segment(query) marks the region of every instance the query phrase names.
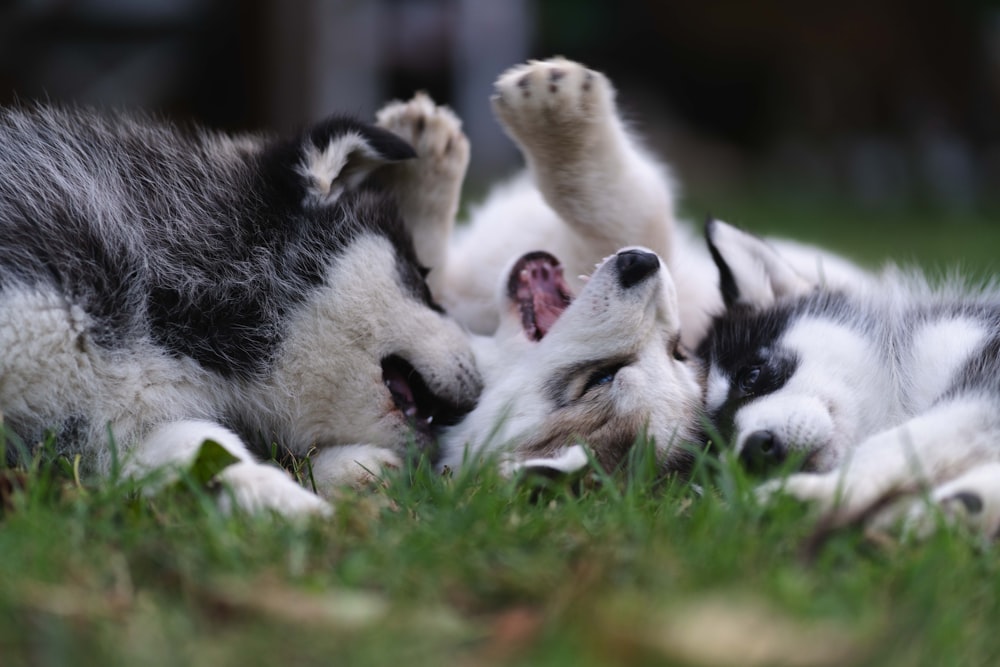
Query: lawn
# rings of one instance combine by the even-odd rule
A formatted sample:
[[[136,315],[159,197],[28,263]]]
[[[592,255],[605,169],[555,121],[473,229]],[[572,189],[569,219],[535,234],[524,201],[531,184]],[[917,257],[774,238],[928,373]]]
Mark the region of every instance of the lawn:
[[[420,466],[390,475],[371,493],[344,493],[333,519],[294,523],[263,516],[221,516],[208,492],[192,481],[147,498],[125,480],[100,483],[74,474],[72,461],[41,459],[28,469],[0,471],[0,665],[434,665],[1000,665],[1000,560],[997,545],[952,528],[919,543],[849,528],[816,543],[810,509],[789,501],[764,509],[752,499],[752,481],[731,466],[706,457],[694,481],[656,479],[638,449],[632,467],[621,474],[546,488],[500,479],[487,468],[440,477]],[[1000,228],[985,217],[891,216],[796,204],[734,201],[711,211],[750,229],[831,243],[865,262],[911,257],[927,266],[962,258],[973,272],[996,271]],[[700,216],[697,202],[686,208]]]

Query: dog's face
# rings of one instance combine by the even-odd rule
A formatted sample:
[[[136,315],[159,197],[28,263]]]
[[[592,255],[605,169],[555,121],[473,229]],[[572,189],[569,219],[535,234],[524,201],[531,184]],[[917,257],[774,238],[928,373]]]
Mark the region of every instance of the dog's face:
[[[368,236],[357,239],[330,270],[324,287],[295,318],[279,364],[283,383],[296,397],[291,421],[297,431],[296,441],[320,445],[354,443],[382,445],[400,450],[410,441],[422,449],[434,443],[437,428],[453,423],[473,407],[481,385],[467,335],[454,323],[415,294],[416,285],[406,282],[396,250],[384,237]]]
[[[641,249],[625,249],[606,259],[594,272],[577,298],[572,301],[558,261],[546,252],[529,253],[516,261],[501,292],[501,324],[494,338],[486,340],[479,356],[487,386],[475,411],[446,435],[445,464],[460,464],[466,447],[472,452],[504,451],[509,461],[558,457],[571,445],[586,443],[600,464],[609,470],[620,464],[636,440],[644,434],[653,439],[660,459],[668,466],[680,467],[687,456],[679,444],[693,441],[698,417],[700,390],[695,371],[680,348],[678,305],[672,280],[656,255]]]
[[[828,470],[835,466],[861,437],[879,422],[890,389],[881,370],[886,365],[877,348],[877,337],[867,336],[851,318],[845,295],[825,290],[804,280],[765,242],[718,221],[708,226],[709,243],[720,270],[726,312],[715,320],[712,330],[698,350],[706,369],[706,411],[725,442],[729,443],[747,466],[761,472],[782,466],[790,457],[807,470]]]
[[[287,394],[288,415],[283,420],[295,430],[289,441],[316,445],[361,444],[389,447],[401,453],[412,443],[422,450],[436,443],[438,431],[471,410],[482,387],[468,336],[432,299],[411,242],[392,197],[379,184],[365,181],[367,175],[384,163],[413,155],[404,142],[387,131],[368,126],[354,126],[322,137],[315,131],[308,137],[298,171],[304,183],[300,197],[305,214],[332,215],[343,232],[343,247],[327,266],[321,284],[291,318],[276,366],[277,385]]]

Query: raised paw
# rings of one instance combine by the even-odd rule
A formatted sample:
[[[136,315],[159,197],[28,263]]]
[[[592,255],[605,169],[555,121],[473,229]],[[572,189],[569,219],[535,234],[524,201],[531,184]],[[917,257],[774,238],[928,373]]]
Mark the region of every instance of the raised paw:
[[[396,134],[410,143],[417,154],[416,159],[391,165],[383,171],[395,192],[404,221],[412,236],[419,261],[426,268],[439,270],[431,272],[428,283],[434,293],[439,293],[449,239],[459,205],[461,190],[469,159],[469,143],[461,128],[461,122],[450,109],[436,105],[425,93],[417,93],[411,100],[404,102],[391,102],[377,113],[377,122],[380,127]]]
[[[562,57],[543,61],[532,61],[509,69],[497,79],[492,101],[495,112],[512,136],[528,150],[538,144],[562,143],[568,141],[575,143],[585,142],[592,133],[600,131],[600,126],[614,118],[614,91],[606,76]]]
[[[463,132],[460,119],[447,107],[438,105],[425,93],[419,92],[409,101],[394,101],[379,110],[376,116],[377,126],[390,131],[407,141],[417,153],[416,167],[422,171],[430,170],[438,178],[463,178],[469,159],[469,141]]]

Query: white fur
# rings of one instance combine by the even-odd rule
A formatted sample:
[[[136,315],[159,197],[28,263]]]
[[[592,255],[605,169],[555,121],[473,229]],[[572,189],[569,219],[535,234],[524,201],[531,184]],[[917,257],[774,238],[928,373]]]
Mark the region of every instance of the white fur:
[[[452,216],[457,207],[460,188],[441,185],[449,176],[459,183],[469,157],[457,119],[421,94],[406,103],[392,103],[379,114],[380,124],[410,140],[426,144],[417,163],[394,165],[390,170],[437,175],[431,188],[427,177],[410,177],[415,186],[401,186],[404,209],[424,211],[413,228],[419,257],[432,270],[427,281],[449,313],[475,333],[493,334],[502,320],[495,292],[511,261],[529,251],[546,250],[562,260],[571,287],[577,292],[597,261],[623,247],[635,245],[649,248],[666,261],[676,286],[683,342],[692,349],[701,339],[722,303],[717,287],[718,274],[699,232],[675,215],[676,185],[667,167],[649,153],[616,108],[614,87],[604,75],[561,57],[517,65],[498,77],[492,102],[498,119],[523,154],[528,170],[494,186],[483,201],[473,207],[467,223],[454,227]],[[866,273],[843,258],[805,244],[776,239],[775,244],[799,274],[837,287],[865,280]],[[451,143],[459,148],[451,156],[433,148]],[[425,133],[415,132],[419,118]]]
[[[557,464],[566,446],[582,443],[595,447],[598,458],[602,456],[600,437],[588,441],[588,429],[596,414],[606,414],[606,422],[632,425],[621,435],[632,440],[642,432],[654,439],[658,456],[663,462],[678,456],[677,445],[690,440],[697,416],[700,391],[692,364],[671,357],[671,341],[680,334],[677,299],[669,273],[662,268],[645,282],[626,291],[620,288],[614,255],[594,272],[582,291],[540,342],[529,341],[521,332],[517,313],[508,306],[496,336],[481,340],[477,353],[486,386],[477,406],[461,423],[445,432],[441,465],[455,467],[472,458],[501,453],[510,467],[520,461],[540,458],[528,443],[542,439],[545,451]],[[589,375],[612,360],[629,358],[609,382],[580,396],[580,390]],[[563,419],[579,425],[579,442],[546,440],[547,429]]]
[[[324,146],[308,145],[305,151],[305,157],[298,171],[309,184],[303,204],[307,206],[330,206],[346,191],[355,187],[363,181],[373,169],[385,163],[368,144],[364,138],[358,134],[345,134],[334,142],[330,142]]]
[[[271,511],[287,516],[303,516],[313,514],[328,515],[333,511],[329,504],[295,482],[287,472],[274,466],[257,462],[237,435],[225,428],[208,421],[185,420],[161,425],[139,443],[126,460],[123,470],[127,475],[143,477],[155,470],[168,473],[159,479],[161,484],[176,478],[177,473],[191,467],[205,442],[214,441],[239,460],[225,467],[216,478],[228,487],[221,499],[223,510],[229,512],[236,507],[249,512]],[[150,485],[146,491],[155,489]]]
[[[748,436],[755,431],[770,431],[789,447],[812,453],[808,464],[815,469],[828,470],[837,465],[858,441],[896,419],[901,412],[889,368],[884,364],[878,349],[863,335],[819,318],[808,318],[796,322],[780,341],[781,347],[795,353],[800,361],[796,372],[781,389],[752,401],[737,412],[735,419],[736,433],[735,452],[740,453]]]
[[[733,413],[733,440],[739,453],[755,433],[768,432],[784,450],[807,452],[804,472],[764,484],[758,492],[765,498],[780,492],[818,503],[827,518],[834,523],[856,520],[899,494],[908,497],[930,490],[930,500],[951,515],[960,510],[969,515],[969,522],[996,533],[1000,494],[988,486],[999,478],[993,464],[1000,461],[1000,400],[995,382],[998,369],[994,353],[1000,309],[996,288],[969,289],[954,281],[933,289],[921,276],[892,270],[855,284],[849,295],[828,294],[817,284],[804,291],[780,253],[760,239],[717,222],[709,236],[733,282],[729,291],[733,309],[710,340],[709,409],[713,414]],[[732,366],[731,357],[758,368],[780,368],[781,359],[795,359],[781,382],[769,385],[781,372],[774,372],[760,385],[750,384],[736,392],[740,380],[727,376],[721,365]],[[910,502],[902,503],[907,521],[923,530],[929,525],[927,508]],[[901,516],[898,504],[874,513],[873,526]],[[753,329],[781,332],[754,340]],[[739,324],[746,328],[743,338],[726,332]],[[728,341],[746,349],[715,349]]]
[[[939,526],[939,519],[954,523],[960,523],[985,536],[996,538],[1000,532],[1000,462],[988,462],[977,465],[954,479],[934,488],[929,497],[910,500],[902,504],[903,513],[896,507],[877,516],[871,521],[876,527],[890,528],[902,519],[904,531],[917,537],[925,537]]]
[[[465,392],[474,393],[478,382],[466,335],[456,323],[404,296],[395,278],[395,258],[389,243],[383,239],[371,236],[358,239],[331,270],[324,288],[291,319],[290,331],[270,384],[259,387],[266,395],[255,397],[277,406],[275,423],[262,424],[264,432],[283,433],[282,441],[302,443],[305,448],[330,446],[327,433],[340,433],[340,444],[365,444],[406,441],[411,428],[383,387],[379,359],[393,353],[404,355],[421,373],[432,387],[443,381],[464,383]],[[445,369],[460,369],[459,378],[444,377]],[[309,449],[295,449],[293,453],[304,457]],[[326,481],[317,476],[318,487],[327,488]],[[400,448],[394,456],[404,454]]]
[[[468,166],[470,150],[468,141],[461,128],[461,121],[449,108],[437,105],[424,93],[418,93],[408,102],[391,102],[377,113],[377,124],[407,140],[415,150],[418,158],[386,167],[387,179],[396,186],[399,204],[408,228],[413,236],[417,255],[426,267],[443,267],[448,260],[448,243],[458,208],[463,180]],[[430,271],[427,280],[434,294],[440,294],[444,289],[444,275],[442,270]]]
[[[374,182],[346,197],[374,168],[409,157],[410,148],[387,132],[347,118],[333,117],[292,141],[246,136],[233,138],[199,129],[188,133],[148,118],[39,107],[1,110],[0,249],[0,402],[5,426],[32,450],[51,429],[57,446],[83,455],[84,465],[106,475],[118,452],[128,474],[145,475],[153,466],[190,467],[206,439],[215,440],[239,460],[217,476],[232,487],[228,501],[249,510],[269,508],[283,513],[328,512],[330,506],[272,467],[254,462],[249,451],[270,451],[272,443],[302,458],[317,448],[317,489],[325,496],[340,483],[367,483],[365,469],[397,464],[412,445],[431,446],[431,428],[411,429],[410,419],[470,407],[481,387],[467,335],[457,324],[430,306],[386,185]],[[407,387],[409,367],[422,377]]]
[[[498,119],[523,153],[528,171],[496,186],[473,211],[469,223],[452,230],[460,183],[468,158],[457,119],[421,94],[408,102],[395,102],[379,113],[379,123],[419,146],[416,164],[393,166],[404,207],[422,261],[432,269],[428,281],[449,313],[473,331],[491,336],[473,343],[487,389],[477,409],[446,438],[446,464],[456,465],[467,443],[475,450],[503,449],[555,419],[554,406],[539,394],[558,366],[575,360],[605,358],[630,345],[656,350],[619,377],[618,412],[633,409],[647,415],[664,457],[671,444],[688,436],[698,389],[685,364],[662,357],[670,335],[678,335],[691,348],[699,341],[722,302],[717,288],[718,274],[700,236],[674,218],[674,183],[665,167],[652,158],[626,126],[615,106],[615,90],[604,75],[561,58],[515,66],[497,78],[493,103]],[[597,294],[601,287],[584,282],[595,263],[624,246],[645,246],[664,258],[670,269],[663,313],[669,313],[669,321],[656,337],[619,326],[605,332],[602,317],[614,324],[616,315],[595,311],[579,318],[579,340],[557,346],[558,335],[535,345],[522,336],[517,318],[508,309],[502,287],[512,262],[528,251],[548,250],[562,261],[571,288]],[[788,243],[788,252],[806,275],[829,273],[832,281],[849,281],[864,273],[847,262],[816,249]],[[460,147],[450,155],[439,147],[451,144]],[[436,174],[433,188],[421,174]],[[572,312],[585,312],[582,304]]]
[[[982,323],[968,318],[960,318],[932,322],[918,328],[914,335],[912,345],[912,357],[906,365],[906,369],[909,374],[908,383],[912,388],[909,395],[909,409],[915,413],[929,408],[935,399],[940,396],[961,366],[967,362],[970,354],[981,346],[988,332]]]
[[[577,276],[589,274],[597,261],[624,246],[641,245],[669,258],[674,220],[672,183],[665,169],[649,156],[626,128],[615,108],[613,87],[602,74],[560,58],[517,66],[498,77],[493,103],[498,118],[524,155],[531,175],[522,175],[496,187],[474,211],[468,226],[456,229],[444,267],[433,266],[444,274],[439,298],[452,314],[477,333],[490,334],[501,322],[494,293],[510,261],[532,250],[549,250],[563,262],[570,285],[577,291],[583,286]],[[562,74],[553,82],[555,72]]]
[[[839,467],[824,473],[802,473],[764,484],[760,490],[761,496],[768,496],[779,490],[804,500],[815,500],[825,511],[834,513],[843,520],[858,516],[886,495],[899,492],[911,492],[953,479],[970,468],[982,463],[1000,461],[1000,449],[996,445],[996,437],[1000,430],[1000,418],[991,399],[974,400],[966,398],[941,404],[901,424],[877,433],[861,441],[850,453]]]

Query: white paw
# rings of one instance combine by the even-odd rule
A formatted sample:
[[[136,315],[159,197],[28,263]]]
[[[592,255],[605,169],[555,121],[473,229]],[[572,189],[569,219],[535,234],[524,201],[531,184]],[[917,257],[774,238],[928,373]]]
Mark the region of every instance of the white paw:
[[[892,490],[881,483],[877,475],[861,474],[857,471],[848,468],[825,473],[801,473],[790,475],[786,479],[772,480],[759,486],[755,492],[758,500],[765,503],[773,501],[776,496],[782,495],[789,496],[803,502],[809,502],[815,504],[825,520],[838,524],[850,521],[859,516]]]
[[[294,481],[285,471],[272,466],[253,462],[240,462],[227,467],[217,477],[226,487],[220,495],[220,505],[224,512],[231,512],[235,508],[251,513],[270,511],[289,518],[303,517],[313,515],[328,516],[333,512],[330,504]]]
[[[460,119],[447,107],[436,105],[426,93],[418,92],[410,101],[391,101],[376,114],[377,125],[392,132],[407,141],[417,153],[417,160],[405,164],[410,171],[427,172],[427,178],[463,179],[469,160],[469,142],[462,130]]]
[[[387,470],[398,469],[404,465],[400,456],[390,449],[368,445],[344,445],[325,448],[311,457],[311,468],[313,480],[322,495],[327,496],[338,487],[348,487],[359,489],[376,485],[381,483]]]
[[[935,531],[941,524],[962,525],[989,538],[996,538],[1000,529],[1000,463],[990,462],[970,469],[956,478],[935,487],[928,496],[909,499],[905,503],[882,512],[872,520],[873,527],[884,530],[900,526],[904,534],[920,539],[925,538]]]
[[[533,61],[513,67],[501,75],[496,82],[492,102],[496,114],[515,139],[529,148],[539,145],[556,147],[559,143],[569,142],[569,147],[587,144],[591,134],[599,130],[614,114],[614,91],[606,76],[562,57],[543,61]]]

